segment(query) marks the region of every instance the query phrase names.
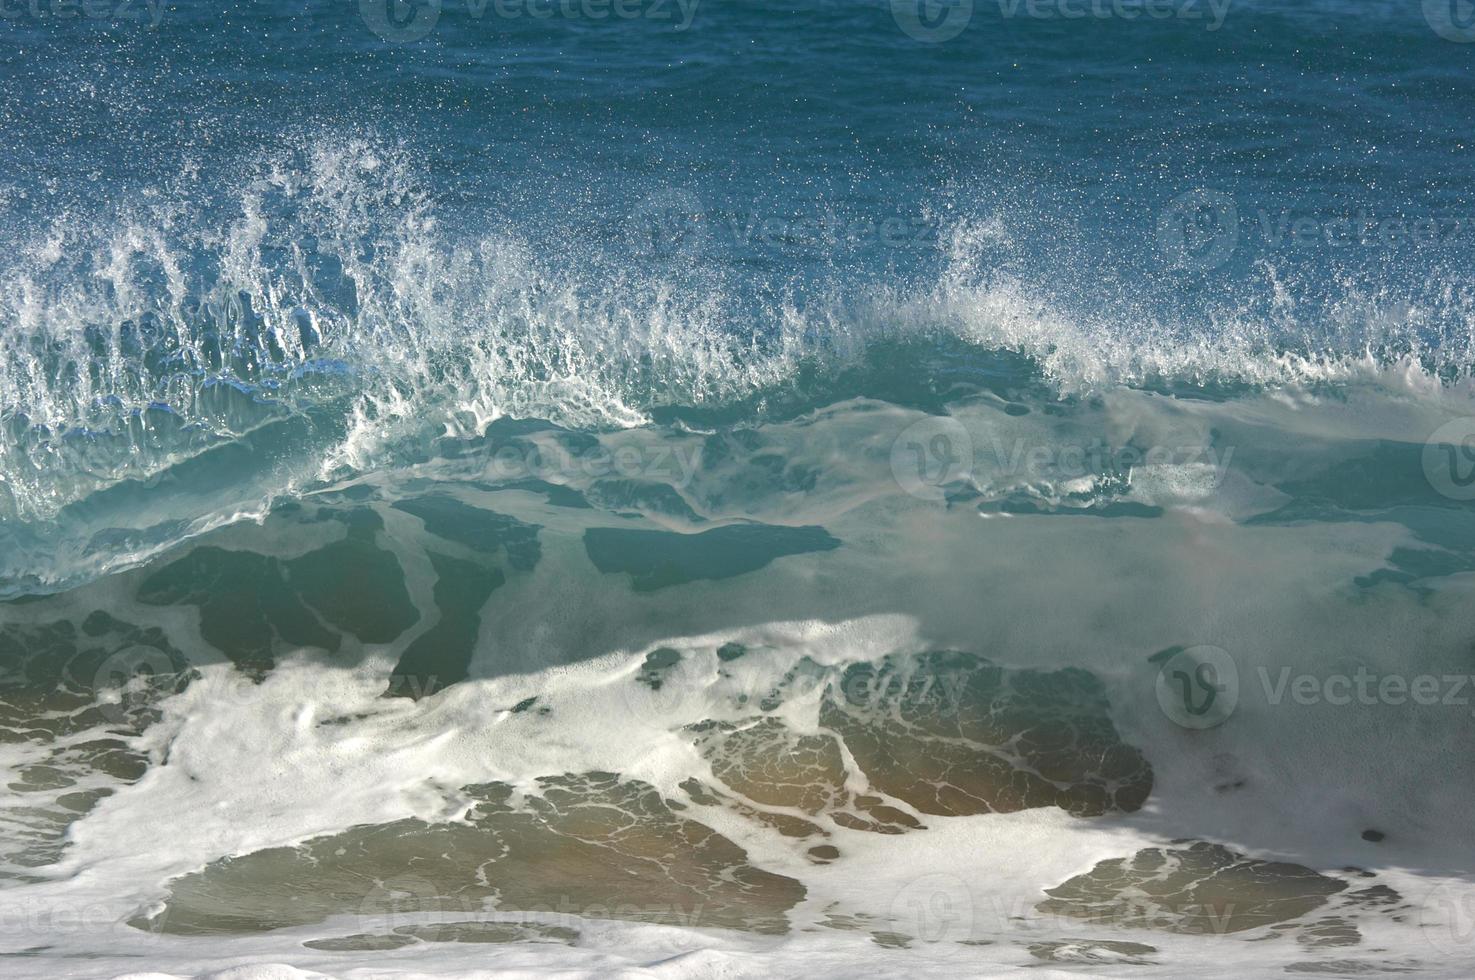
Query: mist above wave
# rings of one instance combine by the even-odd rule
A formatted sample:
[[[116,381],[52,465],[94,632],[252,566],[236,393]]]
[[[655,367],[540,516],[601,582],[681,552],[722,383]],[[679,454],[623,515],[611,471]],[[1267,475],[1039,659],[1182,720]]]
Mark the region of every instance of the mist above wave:
[[[640,198],[628,214],[590,221],[590,237],[552,253],[532,229],[494,218],[468,225],[418,165],[410,148],[366,137],[301,138],[247,163],[232,177],[185,172],[175,186],[148,189],[96,214],[65,213],[37,234],[5,229],[19,243],[0,277],[0,519],[53,520],[65,507],[122,481],[154,479],[203,452],[285,426],[246,497],[254,500],[385,463],[406,440],[477,434],[498,417],[544,418],[575,429],[610,430],[676,417],[737,422],[788,409],[805,410],[869,390],[927,389],[939,411],[949,388],[1000,379],[1070,393],[1125,384],[1187,391],[1364,380],[1416,388],[1463,382],[1472,361],[1467,297],[1453,286],[1420,305],[1353,282],[1327,317],[1307,325],[1275,271],[1207,308],[1205,322],[1174,322],[1117,284],[1105,299],[1068,275],[1090,244],[1063,239],[1057,252],[1019,263],[1020,240],[1039,238],[1041,220],[1020,206],[947,219],[936,242],[936,276],[841,275],[775,288],[710,247],[716,215],[688,190],[662,190]]]

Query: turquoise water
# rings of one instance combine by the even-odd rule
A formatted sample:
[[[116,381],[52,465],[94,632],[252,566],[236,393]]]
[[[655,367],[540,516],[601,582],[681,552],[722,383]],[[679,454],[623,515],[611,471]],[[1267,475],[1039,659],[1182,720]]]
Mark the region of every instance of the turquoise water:
[[[1173,976],[1414,971],[1462,977],[1475,957],[1469,881],[1475,555],[1475,191],[1471,187],[1475,13],[1462,1],[985,0],[781,3],[710,0],[377,0],[157,5],[13,0],[0,11],[0,609],[0,916],[7,975],[272,977],[648,971],[677,976],[1003,975],[1037,967]]]

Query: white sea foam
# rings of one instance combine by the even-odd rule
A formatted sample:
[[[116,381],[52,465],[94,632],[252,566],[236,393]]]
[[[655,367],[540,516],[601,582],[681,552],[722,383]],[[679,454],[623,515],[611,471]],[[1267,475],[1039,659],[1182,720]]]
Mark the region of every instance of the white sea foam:
[[[610,513],[554,507],[528,490],[457,489],[468,501],[542,525],[542,561],[493,595],[470,679],[421,702],[379,697],[405,638],[388,647],[348,645],[332,658],[310,650],[278,664],[259,685],[241,679],[200,636],[195,607],[144,607],[133,598],[141,572],[115,575],[65,599],[78,614],[99,606],[124,621],[158,623],[203,672],[139,741],[156,762],[144,779],[108,798],[73,827],[68,852],[44,882],[6,891],[4,901],[30,918],[5,941],[12,950],[44,945],[89,957],[86,975],[115,976],[145,965],[173,976],[205,976],[239,963],[252,979],[291,969],[337,977],[527,975],[711,976],[900,974],[1042,975],[1030,943],[1106,941],[1151,944],[1161,975],[1222,977],[1335,957],[1283,939],[1258,943],[1075,922],[1033,912],[1044,890],[1109,859],[1186,837],[1219,841],[1253,857],[1297,862],[1327,874],[1367,867],[1412,906],[1402,919],[1362,916],[1363,945],[1334,956],[1459,976],[1469,963],[1424,925],[1425,902],[1436,885],[1466,890],[1469,809],[1468,708],[1273,703],[1257,672],[1461,673],[1473,629],[1470,572],[1427,579],[1425,594],[1398,584],[1353,586],[1420,542],[1412,527],[1396,521],[1245,523],[1286,503],[1285,484],[1324,481],[1308,498],[1341,493],[1335,470],[1382,440],[1407,446],[1456,410],[1457,392],[1398,395],[1369,388],[1330,396],[1282,393],[1211,403],[1119,388],[1069,418],[1007,414],[998,398],[978,397],[950,413],[975,446],[1103,444],[1235,449],[1217,492],[1204,463],[1149,465],[1123,484],[1050,473],[1024,478],[983,450],[958,488],[978,495],[954,507],[901,494],[891,469],[892,442],[926,414],[862,399],[763,427],[698,469],[680,493],[705,522],[821,523],[845,545],[836,551],[780,559],[757,573],[643,593],[590,568],[579,538],[584,527],[625,525]],[[732,812],[704,809],[699,817],[743,847],[757,866],[800,879],[808,891],[785,938],[612,921],[581,922],[576,946],[420,944],[410,950],[327,954],[300,943],[375,927],[363,917],[240,937],[151,935],[120,923],[164,896],[168,880],[220,859],[396,819],[454,820],[466,804],[459,787],[496,779],[530,790],[537,776],[593,770],[619,771],[679,798],[682,779],[711,772],[681,729],[703,720],[744,718],[740,697],[774,689],[800,661],[836,665],[931,649],[967,649],[1009,666],[1050,670],[1084,666],[1102,681],[1116,729],[1153,764],[1154,791],[1141,812],[1084,820],[1053,810],[954,817],[920,814],[928,829],[895,836],[835,828],[842,861],[815,867],[781,837]],[[1232,720],[1212,733],[1181,729],[1158,706],[1151,653],[1200,643],[1224,648],[1238,665],[1241,701]],[[943,941],[885,950],[861,930],[812,929],[834,908],[901,931],[918,904],[944,903]],[[267,524],[225,527],[210,543],[296,557],[335,539],[336,524]],[[435,622],[431,572],[412,517],[386,510],[389,534],[426,627]],[[432,460],[403,475],[383,470],[361,480],[392,496],[413,475],[450,491],[467,460]],[[778,715],[797,732],[818,731],[818,688],[794,685]],[[1160,517],[1059,517],[1060,510],[1114,501],[1163,508]],[[657,691],[634,682],[647,655],[664,647],[684,655]],[[52,953],[12,960],[15,976],[55,976]],[[980,510],[1005,499],[1032,504],[1003,520],[980,521]],[[820,474],[804,493],[783,492],[777,472]],[[15,606],[11,621],[48,621],[56,605]],[[658,429],[606,433],[609,442],[659,443]],[[570,489],[593,490],[598,481],[573,471],[562,475]],[[510,709],[531,696],[553,709],[547,716]],[[751,654],[723,664],[716,650],[740,642]],[[1389,834],[1381,844],[1361,839],[1369,827]]]
[[[18,592],[81,584],[67,595],[5,607],[3,626],[34,627],[103,610],[125,622],[158,626],[200,673],[132,743],[152,765],[72,825],[61,862],[0,893],[9,976],[299,977],[1053,975],[1031,943],[1076,943],[1068,975],[1095,968],[1214,978],[1338,960],[1464,976],[1475,952],[1425,922],[1429,910],[1470,900],[1468,707],[1275,702],[1259,674],[1460,675],[1475,627],[1459,512],[1434,493],[1419,460],[1431,432],[1472,413],[1469,348],[1453,329],[1431,347],[1413,343],[1420,310],[1393,323],[1353,295],[1337,348],[1286,345],[1287,324],[1227,315],[1211,331],[1159,324],[1129,304],[1084,315],[1040,284],[992,268],[979,256],[1008,237],[1006,222],[958,225],[944,276],[906,291],[863,283],[817,304],[772,309],[760,340],[735,341],[733,296],[668,277],[579,278],[507,232],[461,242],[445,231],[404,154],[371,142],[329,142],[258,168],[226,220],[181,201],[146,207],[93,235],[77,219],[42,232],[0,280],[0,503],[13,545],[0,563]],[[785,680],[801,663],[826,668],[939,649],[967,650],[1016,669],[1087,669],[1101,682],[1115,729],[1153,765],[1154,790],[1142,811],[1083,820],[1053,809],[953,817],[911,813],[928,827],[897,835],[833,828],[843,860],[815,865],[788,839],[728,808],[703,807],[699,818],[743,848],[756,866],[801,880],[807,891],[786,937],[585,917],[575,945],[422,943],[405,950],[327,953],[303,942],[386,927],[368,915],[233,937],[154,934],[124,923],[163,902],[171,880],[225,859],[396,819],[459,820],[468,785],[498,779],[529,793],[540,776],[615,771],[681,799],[686,778],[713,776],[684,727],[747,717],[754,697],[788,685],[778,716],[796,733],[818,733],[821,686]],[[314,504],[357,489],[373,504],[420,621],[395,641],[293,651],[255,683],[206,640],[197,606],[141,603],[142,562],[178,559],[191,540],[293,560],[342,537],[340,518],[284,523],[283,498]],[[1037,912],[1042,892],[1107,860],[1183,838],[1215,840],[1253,857],[1298,862],[1327,875],[1367,867],[1411,906],[1401,916],[1361,915],[1362,946],[1340,951],[1068,921]],[[420,519],[388,505],[425,485],[540,527],[541,560],[486,602],[469,679],[421,701],[381,697],[404,647],[439,623],[431,554],[465,556],[465,541],[428,541]],[[701,531],[749,523],[827,529],[840,548],[784,557],[746,574],[636,592],[628,574],[593,569],[582,535],[592,527]],[[528,432],[516,446],[528,471],[599,506],[559,507],[536,482],[498,478],[492,451],[427,451],[425,432],[467,448],[503,417],[554,419],[604,452],[646,461],[625,479],[575,463],[533,473],[528,446],[557,460],[568,432]],[[1199,645],[1221,647],[1238,668],[1240,703],[1226,725],[1207,733],[1178,727],[1157,701],[1155,652]],[[886,345],[919,340],[980,359],[1007,383],[960,383],[929,402],[828,382]],[[950,437],[938,459],[969,461],[922,495],[907,494],[907,431]],[[653,422],[663,407],[741,405],[740,425]],[[636,682],[649,654],[667,648],[683,655],[658,690]],[[1114,963],[1105,941],[1150,944],[1156,966]],[[126,325],[146,322],[164,359],[133,354]],[[819,387],[785,403],[785,388],[808,367]],[[36,764],[34,746],[10,746],[9,768]],[[912,949],[886,948],[871,933],[912,934]],[[221,329],[234,353],[216,356],[205,325]],[[189,459],[216,480],[171,479]],[[57,518],[39,542],[19,519]],[[865,924],[849,931],[821,924],[832,912]],[[717,652],[734,642],[752,652],[728,663]],[[552,712],[513,711],[531,697]]]
[[[930,285],[838,281],[814,295],[752,304],[729,276],[630,267],[621,253],[587,241],[557,259],[541,254],[515,227],[474,234],[449,231],[410,154],[380,141],[317,136],[243,165],[232,200],[201,199],[188,181],[105,215],[65,215],[40,231],[8,230],[16,245],[0,285],[0,515],[48,519],[65,505],[125,479],[144,479],[272,421],[309,413],[316,421],[304,465],[321,476],[374,467],[425,426],[465,434],[501,416],[548,418],[578,429],[642,425],[663,405],[721,406],[784,393],[808,366],[812,385],[864,360],[879,343],[962,341],[982,363],[1002,351],[1023,354],[1064,391],[1087,392],[1122,385],[1377,386],[1408,395],[1468,381],[1475,324],[1456,289],[1431,308],[1400,306],[1350,288],[1335,323],[1300,323],[1275,302],[1264,310],[1236,294],[1203,322],[1166,322],[1127,292],[1082,306],[1050,283],[993,263],[1013,215],[957,220],[946,240],[942,274]],[[926,375],[926,359],[894,370]]]

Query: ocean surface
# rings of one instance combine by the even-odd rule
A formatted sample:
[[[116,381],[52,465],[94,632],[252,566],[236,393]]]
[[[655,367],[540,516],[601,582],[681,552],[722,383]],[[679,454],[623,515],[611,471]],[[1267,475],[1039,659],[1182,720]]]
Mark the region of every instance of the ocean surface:
[[[1475,6],[1450,0],[0,0],[0,975],[17,978],[930,977],[1471,976],[1475,953]]]

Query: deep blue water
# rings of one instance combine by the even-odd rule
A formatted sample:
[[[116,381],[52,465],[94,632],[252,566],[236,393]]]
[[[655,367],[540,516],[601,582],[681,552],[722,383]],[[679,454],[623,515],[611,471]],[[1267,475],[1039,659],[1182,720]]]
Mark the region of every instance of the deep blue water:
[[[0,921],[26,923],[0,944],[30,976],[114,976],[145,967],[192,975],[267,958],[321,972],[229,974],[244,980],[375,971],[671,969],[671,975],[990,975],[1047,963],[1184,976],[1425,971],[1469,975],[1474,786],[1469,708],[1449,681],[1470,678],[1475,539],[1475,10],[1467,0],[175,0],[0,0],[0,765]],[[537,912],[573,902],[556,921],[423,923],[417,916]],[[1336,684],[1363,675],[1396,680],[1404,693],[1338,702]],[[1247,941],[1200,934],[1214,902]],[[1131,905],[1140,885],[1160,902],[1155,921]]]
[[[12,0],[0,78],[8,238],[24,238],[62,213],[105,222],[152,190],[229,212],[261,156],[357,135],[404,146],[449,235],[475,236],[509,225],[575,273],[623,244],[631,216],[652,193],[693,194],[709,226],[703,259],[756,295],[860,281],[907,282],[936,274],[939,236],[961,217],[1006,215],[1011,247],[989,261],[1035,281],[1085,315],[1102,309],[1163,316],[1194,330],[1224,305],[1269,315],[1264,263],[1298,300],[1297,337],[1317,335],[1324,307],[1357,286],[1389,303],[1438,295],[1432,279],[1459,280],[1470,241],[1471,46],[1441,38],[1418,2],[1253,0],[1163,6],[1175,16],[1153,20],[1139,3],[1061,5],[992,0],[920,1],[940,17],[969,15],[958,36],[933,43],[908,36],[890,3],[674,2],[632,5],[641,17],[592,20],[580,4],[523,7],[450,0],[438,3],[268,2],[163,5],[122,8],[141,22],[39,16]],[[1158,222],[1182,194],[1207,189],[1234,201],[1246,240],[1208,274],[1165,268]],[[1326,246],[1323,224],[1289,241],[1292,221],[1437,222],[1390,244]],[[1460,332],[1462,310],[1438,309],[1425,327]],[[387,41],[370,28],[404,22],[417,40]],[[1359,243],[1367,234],[1334,226],[1331,237]]]
[[[1020,297],[1012,317],[1065,320],[1110,346],[1168,352],[1242,339],[1240,355],[1198,358],[1185,380],[1198,385],[1277,355],[1415,357],[1448,380],[1471,366],[1471,58],[1462,6],[1395,2],[1045,3],[696,3],[601,4],[269,2],[68,7],[11,2],[0,61],[0,234],[9,254],[1,292],[8,357],[0,408],[14,429],[12,455],[31,460],[63,434],[111,432],[128,413],[166,406],[182,425],[238,433],[241,425],[200,417],[191,391],[216,381],[274,392],[297,376],[370,369],[424,338],[477,329],[490,301],[445,265],[511,240],[538,264],[540,286],[511,286],[512,302],[536,304],[562,289],[608,314],[607,335],[657,295],[737,345],[772,344],[788,325],[814,349],[851,348],[940,283],[1007,287]],[[619,357],[647,362],[621,389],[637,408],[724,401],[773,384],[706,367],[674,391],[657,352],[639,339]],[[423,238],[437,255],[409,274],[454,325],[408,309],[406,282],[367,283],[351,268]],[[286,354],[258,335],[316,318],[303,348]],[[220,356],[200,353],[199,337],[242,330]],[[919,328],[956,332],[937,311],[913,310]],[[86,386],[75,383],[107,356],[114,365]],[[37,490],[55,508],[77,494]],[[385,163],[355,172],[355,152]],[[228,347],[261,348],[232,365]],[[420,377],[412,399],[436,400]]]

